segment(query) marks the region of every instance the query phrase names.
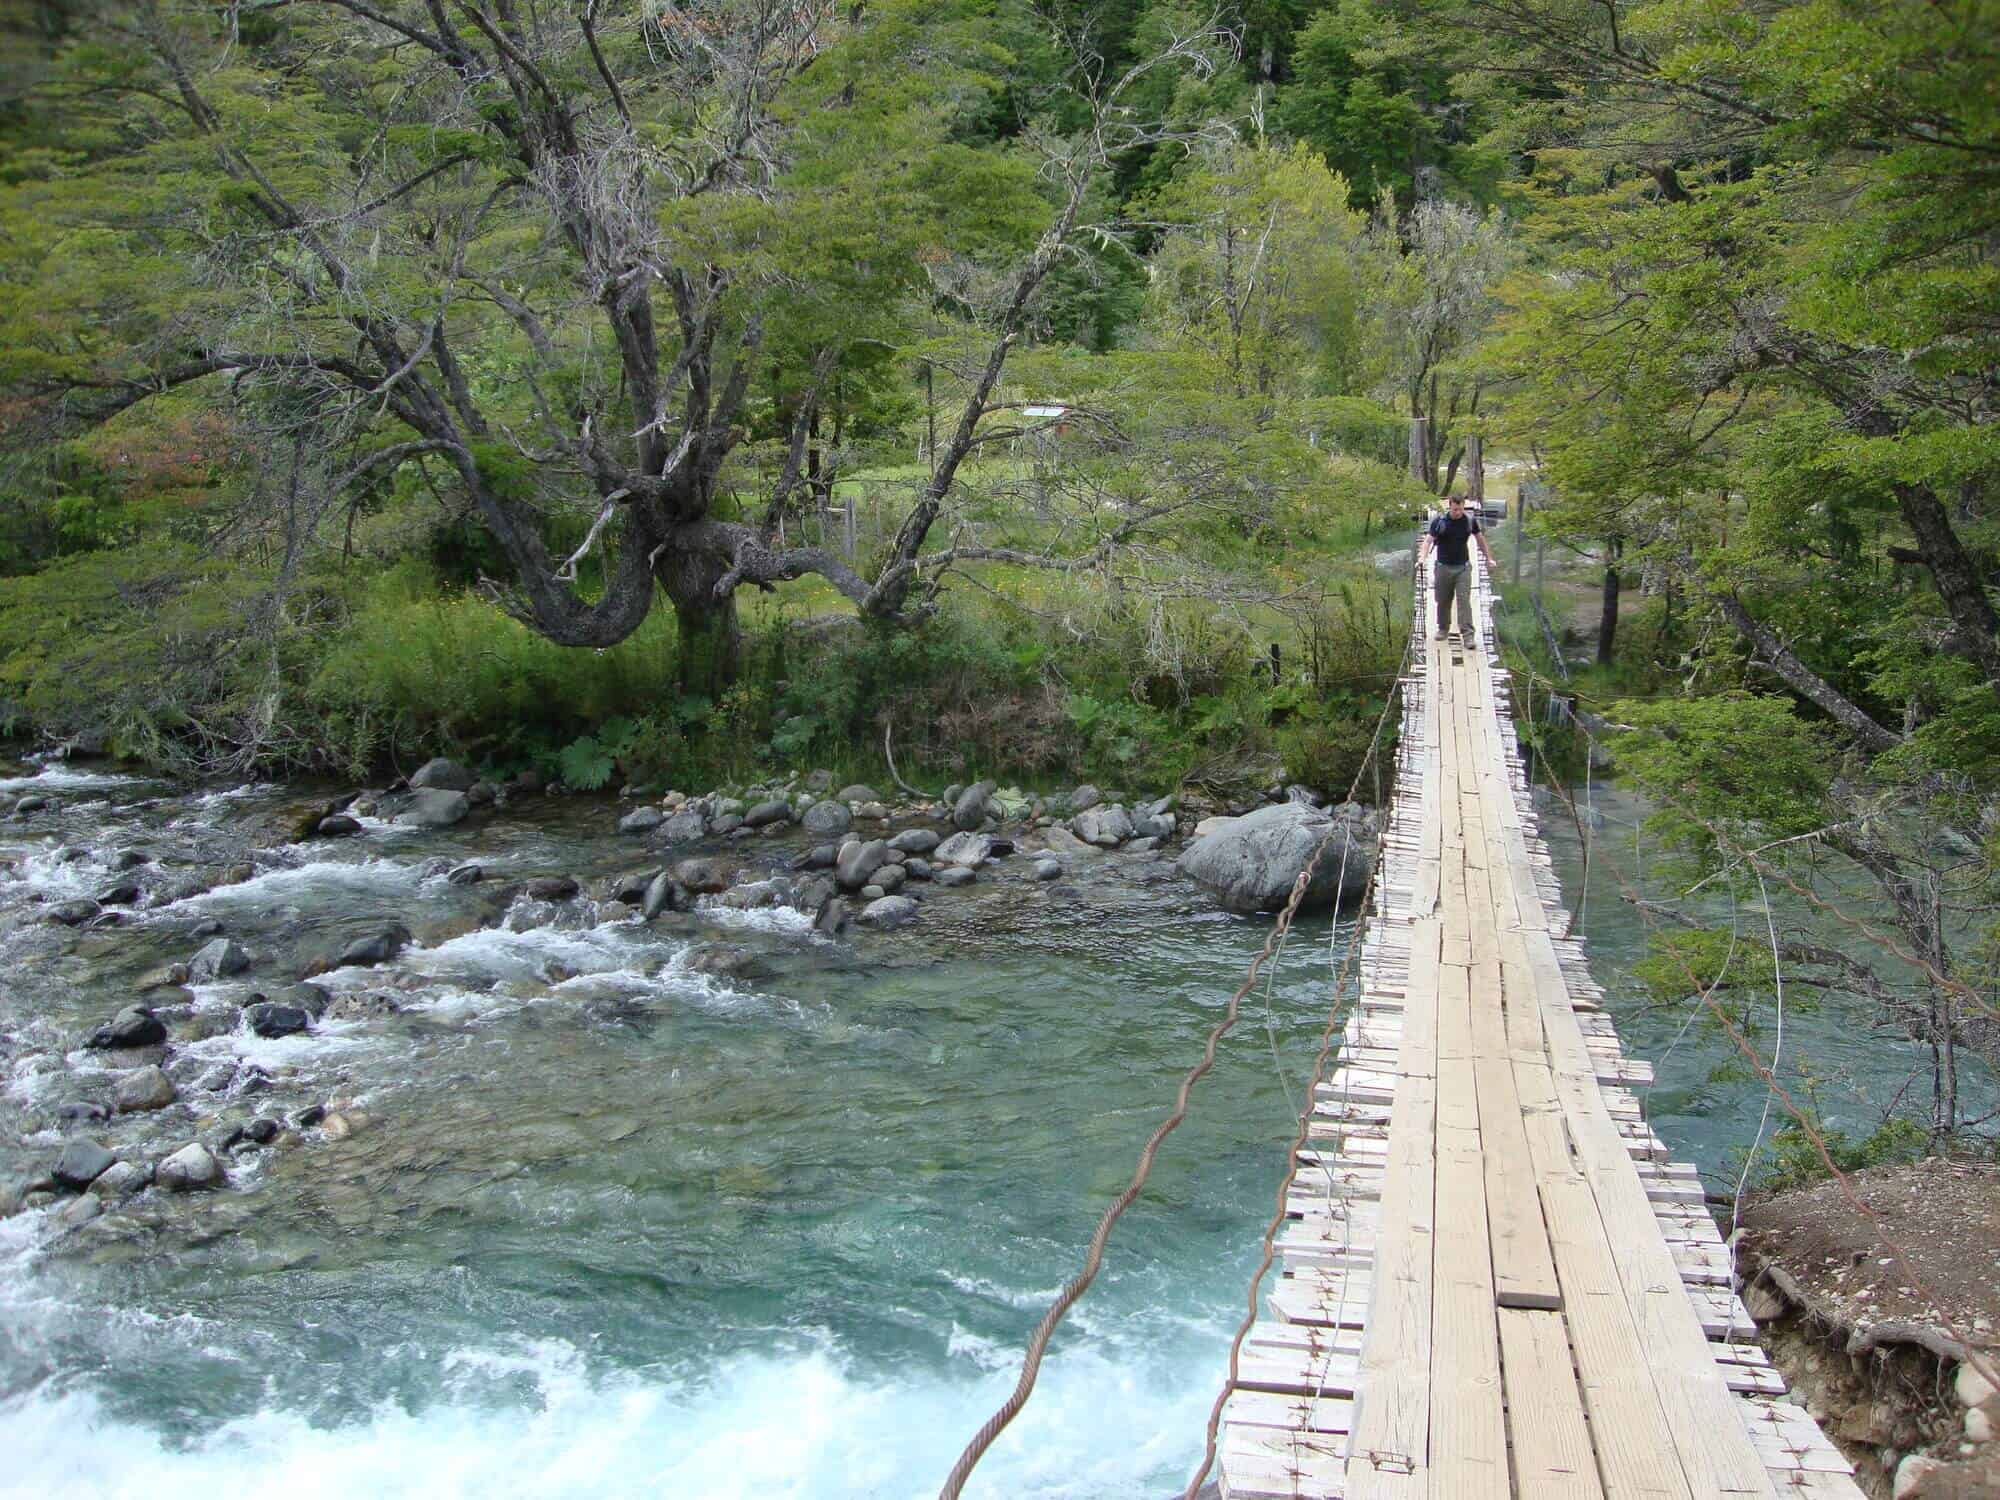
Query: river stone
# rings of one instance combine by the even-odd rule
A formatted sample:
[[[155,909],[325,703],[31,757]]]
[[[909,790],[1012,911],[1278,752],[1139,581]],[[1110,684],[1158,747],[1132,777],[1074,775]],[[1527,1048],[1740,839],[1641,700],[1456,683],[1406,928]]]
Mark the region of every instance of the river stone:
[[[1121,848],[1123,853],[1130,854],[1144,854],[1153,852],[1159,848],[1161,842],[1160,838],[1150,836],[1131,840]]]
[[[672,871],[674,879],[689,891],[698,894],[714,894],[726,890],[735,880],[735,869],[723,860],[711,857],[685,858],[674,865]]]
[[[791,869],[805,871],[832,869],[837,865],[840,845],[829,843],[815,846],[793,860]]]
[[[973,831],[978,829],[984,821],[988,806],[997,783],[989,780],[981,780],[964,789],[954,803],[952,817],[954,827],[961,831]]]
[[[64,1229],[74,1229],[88,1223],[104,1212],[103,1199],[86,1194],[69,1201],[55,1216],[58,1224]]]
[[[1053,858],[1044,858],[1036,861],[1032,868],[1033,878],[1040,883],[1060,878],[1063,873],[1063,867],[1059,861]]]
[[[1096,807],[1103,801],[1103,795],[1099,788],[1093,784],[1085,783],[1075,788],[1059,801],[1059,805],[1072,815],[1084,812]]]
[[[1134,830],[1131,820],[1123,807],[1114,805],[1094,807],[1078,814],[1071,820],[1070,829],[1082,841],[1097,847],[1114,847],[1132,837]]]
[[[962,887],[974,883],[977,877],[974,869],[968,867],[954,865],[938,869],[934,876],[935,883],[943,887],[950,888]]]
[[[852,827],[853,815],[846,803],[832,799],[816,803],[807,809],[800,820],[802,828],[808,833],[825,837],[837,837],[846,833]]]
[[[893,863],[886,863],[875,872],[872,883],[883,895],[894,894],[900,890],[908,879],[907,872],[901,864]]]
[[[48,921],[71,927],[79,926],[92,920],[101,915],[102,909],[98,902],[85,898],[76,898],[52,904],[46,911]]]
[[[410,787],[415,790],[434,789],[458,793],[467,792],[474,784],[475,778],[468,770],[448,758],[436,757],[424,764],[409,780]]]
[[[1327,842],[1301,909],[1317,909],[1358,897],[1366,887],[1373,856],[1373,833],[1366,820],[1339,819],[1299,802],[1284,802],[1258,809],[1195,841],[1182,854],[1175,868],[1215,894],[1225,909],[1243,913],[1276,911],[1286,903],[1295,880],[1323,839]]]
[[[617,826],[621,833],[642,834],[659,827],[667,821],[667,816],[661,809],[651,806],[643,806],[633,810],[620,819]]]
[[[51,1173],[54,1181],[61,1186],[77,1190],[85,1188],[112,1165],[116,1157],[100,1143],[81,1135],[68,1137]]]
[[[879,883],[872,881],[865,885],[856,893],[857,899],[865,905],[879,899],[888,894]]]
[[[837,879],[844,889],[857,890],[869,882],[874,875],[888,860],[887,844],[882,840],[851,841],[842,848],[836,868]]]
[[[838,893],[839,887],[833,878],[824,874],[814,874],[794,883],[787,904],[800,911],[816,917]]]
[[[1177,819],[1174,814],[1147,809],[1137,812],[1131,818],[1132,834],[1138,838],[1164,839],[1173,835],[1177,829]]]
[[[733,812],[717,813],[710,825],[710,832],[717,837],[725,837],[733,834],[744,825],[740,815]]]
[[[687,903],[687,893],[678,886],[669,872],[661,871],[647,885],[641,903],[641,913],[644,920],[651,921],[663,911],[683,909]]]
[[[792,810],[789,803],[780,797],[760,802],[749,808],[743,817],[744,825],[753,828],[761,828],[789,821],[792,817]]]
[[[934,869],[928,860],[917,856],[908,856],[902,864],[908,879],[920,881],[931,881],[934,877]]]
[[[250,956],[242,947],[229,939],[217,937],[202,948],[189,960],[189,982],[201,984],[210,983],[244,972],[251,966]]]
[[[21,797],[14,805],[14,812],[25,814],[45,810],[51,806],[51,800],[46,794],[34,793]]]
[[[934,851],[942,841],[941,836],[933,830],[925,828],[911,828],[897,834],[887,842],[892,851],[915,855],[927,855]]]
[[[116,1089],[115,1102],[119,1112],[143,1112],[167,1107],[178,1099],[177,1090],[160,1067],[153,1065],[138,1070],[121,1078]]]
[[[851,784],[842,788],[835,794],[838,801],[849,803],[857,803],[880,802],[880,795],[873,788],[863,784]]]
[[[107,856],[106,862],[109,869],[116,872],[128,871],[152,863],[153,856],[147,851],[135,848],[125,848],[113,852]]]
[[[90,1183],[86,1191],[97,1198],[122,1197],[143,1189],[150,1181],[150,1173],[146,1167],[138,1163],[126,1161],[115,1161]]]
[[[550,902],[564,902],[574,899],[580,891],[580,885],[574,877],[567,875],[535,877],[526,883],[525,892],[532,899]]]
[[[334,813],[323,818],[315,825],[314,836],[328,838],[353,836],[361,832],[363,826],[358,819],[346,813]]]
[[[855,919],[859,924],[884,929],[904,924],[917,916],[919,909],[918,903],[910,897],[899,895],[884,895],[868,903]]]
[[[815,934],[829,938],[837,937],[849,922],[849,905],[845,898],[836,896],[824,905],[814,922]]]
[[[1094,852],[1094,847],[1078,837],[1062,824],[1053,824],[1041,831],[1040,838],[1049,851],[1058,855],[1075,855]]]
[[[993,854],[994,840],[989,836],[981,833],[967,831],[957,833],[941,842],[932,853],[936,866],[955,866],[973,870]],[[940,868],[937,878],[942,881],[944,871]]]
[[[197,1142],[186,1145],[158,1163],[155,1174],[158,1184],[169,1191],[182,1192],[210,1189],[220,1184],[223,1178],[223,1170],[218,1160],[206,1146]]]
[[[396,814],[395,822],[407,826],[437,828],[455,825],[468,815],[470,804],[465,792],[438,788],[425,788],[415,791],[409,804]]]
[[[461,887],[479,883],[484,877],[483,868],[475,862],[467,862],[453,867],[446,873],[445,878],[448,884]]]
[[[688,807],[674,814],[665,820],[658,829],[660,839],[668,843],[690,842],[701,839],[707,831],[707,821],[702,811],[697,808]]]
[[[411,932],[400,924],[393,924],[374,933],[355,939],[343,948],[335,961],[336,967],[355,966],[370,966],[386,962],[395,957],[411,940]]]
[[[155,1046],[167,1042],[167,1029],[150,1008],[133,1004],[121,1010],[112,1018],[95,1029],[85,1041],[84,1047],[95,1050],[111,1050]]]
[[[128,878],[116,881],[99,891],[95,899],[103,906],[118,906],[134,904],[140,899],[143,889],[137,880]]]
[[[267,1039],[275,1039],[304,1032],[309,1029],[311,1017],[304,1008],[272,1001],[248,1005],[244,1011],[244,1018],[253,1033]]]

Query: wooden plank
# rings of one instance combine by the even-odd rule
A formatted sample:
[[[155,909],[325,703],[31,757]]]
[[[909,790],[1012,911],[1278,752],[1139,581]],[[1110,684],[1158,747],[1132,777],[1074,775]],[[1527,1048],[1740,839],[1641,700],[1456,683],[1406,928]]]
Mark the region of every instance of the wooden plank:
[[[1368,1339],[1361,1353],[1353,1441],[1347,1462],[1346,1491],[1359,1500],[1408,1500],[1425,1492],[1430,1416],[1430,1330],[1434,1185],[1435,1080],[1410,1071],[1395,1104],[1380,1221],[1384,1227],[1368,1320]],[[1433,1055],[1441,927],[1429,919],[1412,928],[1411,984],[1405,1016],[1404,1050],[1411,1064]]]
[[[1548,1311],[1504,1308],[1498,1312],[1515,1490],[1520,1496],[1555,1500],[1596,1500],[1604,1494],[1576,1380],[1566,1329],[1560,1316]]]

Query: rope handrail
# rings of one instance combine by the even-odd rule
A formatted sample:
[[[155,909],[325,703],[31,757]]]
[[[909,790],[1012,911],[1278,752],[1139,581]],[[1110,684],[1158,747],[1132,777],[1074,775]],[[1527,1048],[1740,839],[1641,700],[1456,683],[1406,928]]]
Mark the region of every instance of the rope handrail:
[[[1025,1406],[1035,1386],[1041,1361],[1058,1325],[1095,1279],[1112,1229],[1143,1189],[1160,1143],[1185,1119],[1193,1086],[1212,1068],[1219,1042],[1238,1023],[1242,1001],[1255,986],[1262,967],[1282,944],[1325,851],[1343,825],[1338,820],[1316,846],[1298,877],[1261,950],[1252,959],[1243,982],[1230,998],[1223,1019],[1209,1031],[1201,1058],[1182,1078],[1172,1110],[1153,1131],[1141,1151],[1131,1181],[1104,1212],[1088,1244],[1083,1268],[1066,1284],[1037,1327],[1025,1351],[1022,1370],[1013,1390],[963,1450],[940,1492],[940,1500],[958,1500],[966,1480],[990,1446]],[[1344,800],[1351,802],[1378,747],[1382,729],[1399,694],[1392,690],[1378,718],[1369,747]],[[1416,637],[1414,630],[1403,659],[1406,669]]]

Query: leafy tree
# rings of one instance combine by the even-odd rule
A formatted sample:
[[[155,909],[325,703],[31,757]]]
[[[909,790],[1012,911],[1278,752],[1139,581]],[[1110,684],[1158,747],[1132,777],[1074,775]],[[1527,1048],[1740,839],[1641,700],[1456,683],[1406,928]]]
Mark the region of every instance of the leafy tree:
[[[1084,207],[1112,155],[1152,137],[1124,108],[1124,93],[1158,68],[1212,66],[1213,34],[1183,35],[1117,77],[1069,60],[1070,130],[1033,132],[1030,150],[983,152],[947,139],[953,115],[989,94],[1008,65],[973,10],[940,14],[913,0],[860,11],[766,0],[717,0],[663,11],[626,0],[524,14],[504,0],[446,8],[432,0],[329,0],[218,9],[181,0],[113,0],[80,23],[47,94],[76,149],[10,192],[1,213],[27,227],[0,304],[9,347],[0,381],[37,401],[16,422],[17,442],[94,424],[185,386],[253,405],[351,455],[326,481],[336,494],[406,464],[436,465],[496,544],[507,571],[488,585],[511,612],[557,643],[601,647],[631,635],[663,592],[676,610],[687,682],[712,686],[735,670],[734,591],[819,573],[873,619],[907,621],[929,534],[979,433],[1011,346],[1032,324],[1037,294],[1088,227]],[[955,257],[995,268],[973,306],[984,350],[968,367],[956,419],[890,548],[867,577],[830,549],[779,540],[824,408],[930,290],[929,268]],[[755,500],[744,497],[757,394],[775,386],[790,414]]]

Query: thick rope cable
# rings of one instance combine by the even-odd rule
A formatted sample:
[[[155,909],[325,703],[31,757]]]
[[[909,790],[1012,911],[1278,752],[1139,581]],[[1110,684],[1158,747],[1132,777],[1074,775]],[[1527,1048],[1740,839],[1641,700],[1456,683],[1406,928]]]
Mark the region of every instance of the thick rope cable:
[[[1338,820],[1313,851],[1297,878],[1272,930],[1227,1005],[1223,1019],[1209,1031],[1201,1058],[1182,1078],[1171,1113],[1159,1123],[1143,1147],[1130,1181],[1101,1217],[1087,1247],[1083,1268],[1064,1287],[1031,1336],[1016,1386],[962,1452],[940,1491],[940,1500],[958,1500],[967,1479],[990,1446],[1025,1406],[1035,1387],[1039,1369],[1056,1328],[1098,1275],[1112,1229],[1143,1189],[1160,1144],[1185,1119],[1193,1086],[1212,1068],[1220,1041],[1236,1024],[1243,1000],[1256,985],[1262,966],[1279,950],[1329,843],[1343,826]],[[1392,690],[1371,739],[1370,756],[1397,695]],[[1361,772],[1357,772],[1348,800],[1358,791]]]
[[[1775,997],[1776,1027],[1770,1063],[1774,1078],[1781,1065],[1785,1022],[1782,958],[1775,930],[1775,921],[1762,873],[1758,872],[1757,878],[1772,953]],[[1756,1133],[1745,1160],[1732,1196],[1730,1241],[1733,1245],[1741,1227],[1741,1199],[1751,1171],[1762,1150],[1774,1094],[1767,1088]],[[1734,1343],[1735,1323],[1730,1320],[1728,1342]]]
[[[1289,1216],[1287,1205],[1299,1171],[1300,1154],[1310,1139],[1311,1104],[1324,1078],[1336,1034],[1343,1029],[1348,1014],[1342,1002],[1365,938],[1367,907],[1374,894],[1392,820],[1386,815],[1382,818],[1373,859],[1344,959],[1337,974],[1328,1019],[1320,1037],[1305,1110],[1299,1112],[1300,1123],[1287,1156],[1287,1167],[1277,1190],[1275,1211],[1263,1234],[1261,1257],[1248,1285],[1246,1312],[1232,1339],[1226,1377],[1211,1408],[1206,1426],[1203,1458],[1184,1490],[1183,1500],[1193,1500],[1217,1460],[1221,1414],[1238,1381],[1242,1346],[1257,1318],[1261,1282],[1276,1259],[1275,1236]],[[1421,596],[1399,676],[1399,688],[1406,684],[1418,641],[1429,631]],[[1355,786],[1377,752],[1381,732],[1396,698],[1394,694],[1379,719]],[[1332,1172],[1328,1170],[1328,1197],[1332,1200]],[[1346,1287],[1343,1279],[1341,1310],[1345,1307]],[[1343,1235],[1349,1231],[1343,1220]]]

